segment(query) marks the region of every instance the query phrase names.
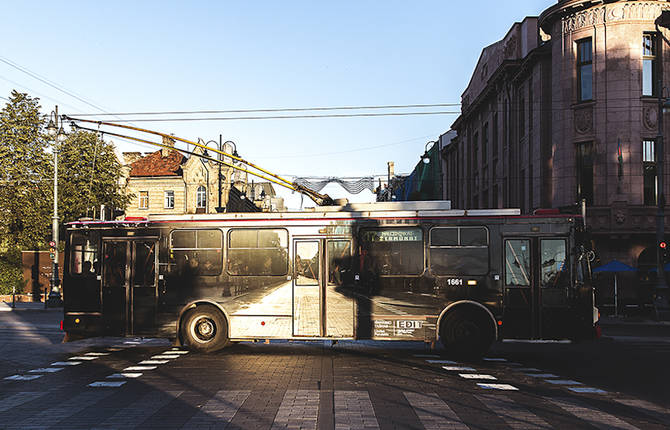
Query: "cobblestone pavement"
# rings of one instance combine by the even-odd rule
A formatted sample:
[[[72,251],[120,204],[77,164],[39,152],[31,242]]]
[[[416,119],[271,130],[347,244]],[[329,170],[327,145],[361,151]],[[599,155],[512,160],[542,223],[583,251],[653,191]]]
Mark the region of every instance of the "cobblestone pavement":
[[[163,340],[134,338],[103,338],[61,344],[47,317],[30,315],[31,321],[0,319],[3,353],[0,363],[0,429],[50,428],[71,429],[171,428],[198,429],[220,428],[237,429],[623,429],[667,429],[670,419],[667,399],[651,399],[611,389],[605,384],[595,384],[579,372],[542,367],[532,354],[523,354],[512,345],[494,348],[490,356],[478,362],[458,362],[420,343],[402,342],[303,342],[241,343],[213,354],[196,354],[173,347]],[[544,345],[531,345],[536,352]]]

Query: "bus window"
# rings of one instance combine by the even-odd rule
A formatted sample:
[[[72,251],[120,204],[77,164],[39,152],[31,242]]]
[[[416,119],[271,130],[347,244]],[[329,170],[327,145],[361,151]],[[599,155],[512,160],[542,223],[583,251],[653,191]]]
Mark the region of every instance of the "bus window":
[[[484,227],[436,227],[430,230],[430,270],[437,275],[484,275],[488,273],[489,267],[488,230]]]
[[[509,286],[526,287],[530,286],[531,282],[530,261],[530,241],[523,239],[517,240],[507,240],[505,248],[505,285]]]
[[[328,240],[327,243],[328,272],[328,284],[341,285],[343,284],[343,279],[350,270],[351,268],[351,240]]]
[[[288,274],[288,231],[281,229],[230,229],[228,237],[228,262],[227,271],[230,275],[241,276],[279,276]]]
[[[569,271],[567,267],[566,250],[566,242],[562,239],[541,239],[541,257],[542,261],[541,272],[541,286],[544,288],[563,288],[569,285]]]
[[[171,260],[176,266],[176,270],[181,273],[190,273],[196,275],[216,275],[220,274],[222,267],[222,234],[220,230],[216,229],[208,229],[206,230],[174,230],[171,234]]]
[[[73,233],[71,238],[70,273],[83,275],[96,274],[100,273],[98,258],[98,235],[94,233],[87,234]]]
[[[418,228],[394,228],[361,230],[360,236],[361,250],[361,255],[364,256],[363,263],[363,268],[366,272],[378,275],[420,275],[424,269],[423,234],[422,229]]]

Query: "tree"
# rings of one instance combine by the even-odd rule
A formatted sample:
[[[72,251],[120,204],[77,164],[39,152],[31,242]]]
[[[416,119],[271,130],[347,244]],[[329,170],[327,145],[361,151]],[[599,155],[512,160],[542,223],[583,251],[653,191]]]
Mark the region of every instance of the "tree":
[[[77,131],[70,134],[67,139],[59,148],[59,209],[62,223],[73,221],[84,216],[90,216],[99,209],[101,205],[111,209],[117,208],[125,210],[130,198],[122,190],[119,185],[122,166],[117,158],[112,144],[103,140],[95,133],[83,131]]]
[[[39,112],[39,100],[13,90],[8,102],[0,113],[0,245],[0,251],[6,252],[9,247],[17,247],[25,249],[34,249],[44,244],[45,237],[50,229],[50,219],[49,204],[52,200],[52,167],[47,150],[48,143],[43,132],[43,119]]]

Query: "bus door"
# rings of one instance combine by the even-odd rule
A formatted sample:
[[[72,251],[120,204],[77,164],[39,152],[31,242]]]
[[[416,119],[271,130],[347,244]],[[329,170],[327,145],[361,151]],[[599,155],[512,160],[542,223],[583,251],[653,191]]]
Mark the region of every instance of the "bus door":
[[[568,298],[570,283],[570,276],[567,255],[567,238],[516,238],[504,240],[504,336],[508,338],[529,339],[555,339],[567,337],[571,328],[567,323],[569,315],[569,305]]]
[[[153,327],[156,317],[157,295],[157,239],[109,240],[104,239],[103,244],[103,283],[102,287],[103,317],[106,330],[109,334],[125,334],[140,333]]]
[[[294,254],[293,269],[293,336],[323,337],[323,292],[324,288],[323,239],[295,239],[293,243]]]

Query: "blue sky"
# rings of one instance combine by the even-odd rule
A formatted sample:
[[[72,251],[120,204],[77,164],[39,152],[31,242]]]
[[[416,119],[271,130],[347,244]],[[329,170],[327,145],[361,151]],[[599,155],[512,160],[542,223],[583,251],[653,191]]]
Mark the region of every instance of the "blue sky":
[[[108,112],[179,111],[342,106],[459,103],[482,48],[502,38],[513,23],[529,15],[537,15],[556,2],[551,0],[389,1],[112,1],[23,2],[0,0],[0,11],[2,16],[0,56],[32,71]],[[362,176],[386,173],[386,161],[395,161],[397,173],[411,172],[426,144],[448,130],[457,115],[428,115],[402,117],[134,123],[189,139],[223,139],[235,141],[242,156],[280,174],[306,176]],[[13,88],[41,98],[45,112],[58,103],[61,113],[96,113],[100,111],[0,62],[0,97],[6,97]],[[122,151],[149,151],[154,149],[118,142]]]

